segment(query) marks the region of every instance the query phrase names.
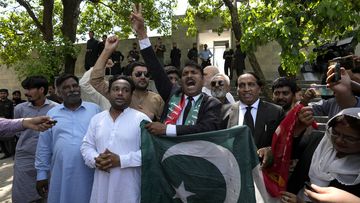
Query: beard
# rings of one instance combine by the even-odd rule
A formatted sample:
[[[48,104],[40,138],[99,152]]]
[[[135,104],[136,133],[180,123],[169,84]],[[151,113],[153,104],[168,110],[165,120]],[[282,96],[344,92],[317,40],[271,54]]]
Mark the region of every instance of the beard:
[[[225,97],[227,92],[224,90],[218,89],[214,89],[216,90],[211,90],[211,94],[212,96],[217,98],[221,98]]]
[[[287,111],[291,108],[291,104],[285,103],[287,104],[282,105],[283,110],[286,111]]]
[[[81,97],[80,92],[77,92],[73,93],[69,93],[64,101],[64,103],[66,99],[66,103],[70,104],[74,104],[81,103]]]
[[[144,91],[147,90],[148,84],[147,82],[146,85],[140,85],[139,83],[135,85],[136,89]]]

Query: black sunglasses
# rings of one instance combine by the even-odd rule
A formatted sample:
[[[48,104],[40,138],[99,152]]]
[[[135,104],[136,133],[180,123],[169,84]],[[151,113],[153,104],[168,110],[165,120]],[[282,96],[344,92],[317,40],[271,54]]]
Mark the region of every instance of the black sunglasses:
[[[136,72],[135,75],[137,77],[142,77],[140,76],[144,75],[144,77],[149,78],[150,77],[150,73],[146,72]]]
[[[223,80],[218,80],[220,81],[212,81],[211,84],[212,87],[215,87],[217,83],[219,86],[224,86],[224,84],[225,84]]]

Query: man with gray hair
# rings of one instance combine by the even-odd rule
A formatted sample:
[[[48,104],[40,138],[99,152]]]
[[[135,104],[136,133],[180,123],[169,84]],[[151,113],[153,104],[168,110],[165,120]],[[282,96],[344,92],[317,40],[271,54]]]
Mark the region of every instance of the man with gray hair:
[[[223,103],[221,104],[229,104],[232,102],[227,98],[227,94],[230,93],[230,80],[228,76],[222,73],[217,73],[216,75],[212,77],[210,84],[211,88],[210,88],[212,96],[217,98],[218,99]]]
[[[213,96],[211,92],[211,81],[213,77],[217,74],[219,74],[219,71],[217,67],[215,66],[208,66],[203,69],[204,74],[204,84],[202,89],[202,93],[203,92],[210,96]],[[229,90],[228,92],[227,90],[226,97],[227,101],[232,104],[236,102],[235,101],[233,97],[230,92],[230,80],[229,82]]]

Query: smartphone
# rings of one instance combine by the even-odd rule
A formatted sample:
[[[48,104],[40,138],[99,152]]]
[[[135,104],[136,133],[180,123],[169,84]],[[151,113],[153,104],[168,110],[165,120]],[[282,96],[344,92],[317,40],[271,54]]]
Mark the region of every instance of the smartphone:
[[[313,192],[317,192],[311,187],[311,183],[309,182],[305,182],[304,184],[306,189],[307,189]]]
[[[341,66],[339,62],[337,62],[335,66],[334,75],[334,76],[332,80],[332,82],[339,82],[337,81],[341,80],[341,75],[340,70]]]
[[[311,84],[310,87],[311,88],[315,90],[316,96],[320,97],[321,96],[333,96],[334,94],[334,92],[329,88],[325,85],[313,84]]]
[[[48,124],[55,125],[56,125],[57,121],[56,120],[52,120],[48,122]]]
[[[350,58],[353,63],[354,60],[352,55],[351,58],[349,56],[345,57],[341,57],[335,58],[331,60],[328,61],[328,65],[335,65],[334,76],[332,79],[332,82],[337,82],[341,79],[341,75],[340,68],[343,67],[346,69],[350,66],[349,70],[354,68],[352,64],[351,67],[347,61],[349,61]]]

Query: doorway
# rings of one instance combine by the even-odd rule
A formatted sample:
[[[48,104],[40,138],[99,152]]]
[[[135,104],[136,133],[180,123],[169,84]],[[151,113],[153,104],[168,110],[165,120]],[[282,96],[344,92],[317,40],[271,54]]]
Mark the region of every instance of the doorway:
[[[224,73],[224,63],[223,54],[226,49],[225,44],[227,43],[231,44],[229,42],[229,40],[224,40],[220,41],[214,41],[213,44],[213,53],[214,55],[212,63],[215,66],[219,68],[220,73]]]

